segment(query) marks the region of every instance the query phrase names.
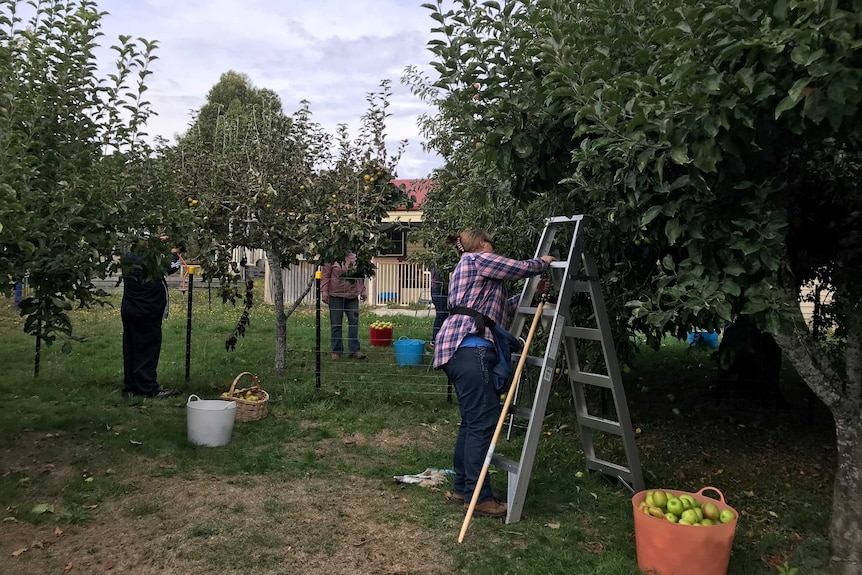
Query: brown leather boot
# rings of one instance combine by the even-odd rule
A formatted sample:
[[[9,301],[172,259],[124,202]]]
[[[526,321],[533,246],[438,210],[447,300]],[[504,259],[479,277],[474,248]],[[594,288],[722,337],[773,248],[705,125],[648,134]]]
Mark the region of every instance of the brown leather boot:
[[[447,492],[446,498],[449,503],[461,505],[465,504],[465,498],[464,494],[452,492],[452,493]]]
[[[493,499],[477,504],[474,509],[473,515],[477,517],[494,517],[496,518],[505,517],[507,510],[507,505]],[[470,506],[465,503],[464,508],[465,514]]]

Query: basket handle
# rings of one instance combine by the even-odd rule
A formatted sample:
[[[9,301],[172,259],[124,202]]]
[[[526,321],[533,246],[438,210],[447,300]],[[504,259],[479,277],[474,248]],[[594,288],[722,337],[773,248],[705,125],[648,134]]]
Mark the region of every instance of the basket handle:
[[[197,395],[193,394],[191,394],[188,399],[187,401],[187,405],[188,404],[192,402],[192,398],[194,398],[195,401],[200,401],[200,399]]]
[[[243,372],[236,376],[236,377],[233,381],[229,390],[229,395],[232,395],[235,390],[236,385],[243,376],[247,375],[251,377],[253,381],[253,386],[258,387],[260,386],[258,378],[253,374],[249,372]]]
[[[407,336],[403,335],[400,337],[399,337],[398,341],[404,340],[408,340],[409,338]]]
[[[695,495],[703,495],[704,491],[709,490],[715,491],[718,494],[720,503],[725,504],[725,499],[723,494],[718,488],[707,486],[700,489]],[[713,499],[715,498],[709,497]]]

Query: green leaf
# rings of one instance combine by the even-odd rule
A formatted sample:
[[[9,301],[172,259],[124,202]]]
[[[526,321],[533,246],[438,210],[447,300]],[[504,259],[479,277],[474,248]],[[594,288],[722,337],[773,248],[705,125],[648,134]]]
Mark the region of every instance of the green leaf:
[[[645,212],[641,219],[641,226],[646,226],[650,224],[663,210],[663,206],[652,206]]]
[[[729,279],[725,279],[721,284],[721,288],[723,292],[737,298],[741,294],[741,290],[740,286],[733,281]]]
[[[31,511],[34,515],[35,514],[39,515],[47,513],[54,513],[54,506],[51,504],[42,503],[44,504],[38,504],[33,507]]]
[[[670,220],[666,223],[665,230],[665,235],[667,236],[668,240],[671,245],[675,244],[681,233],[681,229],[680,224],[678,219],[675,218]]]
[[[716,164],[721,158],[721,153],[719,147],[714,140],[701,140],[692,144],[692,150],[694,153],[694,163],[696,167],[705,172],[711,173],[716,171]]]
[[[796,106],[802,98],[803,90],[807,87],[811,80],[810,78],[806,77],[796,81],[788,92],[787,96],[781,100],[775,110],[774,117],[777,120],[781,115],[784,112],[791,109]]]
[[[683,145],[675,146],[671,149],[670,156],[673,161],[677,164],[681,165],[685,165],[691,161],[687,154],[687,147]]]
[[[675,271],[675,264],[672,256],[669,254],[662,259],[662,267],[670,271]]]

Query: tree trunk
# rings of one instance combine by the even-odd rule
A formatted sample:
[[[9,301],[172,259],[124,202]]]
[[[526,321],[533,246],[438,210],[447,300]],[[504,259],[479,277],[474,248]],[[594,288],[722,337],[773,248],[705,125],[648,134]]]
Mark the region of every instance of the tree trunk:
[[[287,347],[286,342],[286,326],[287,320],[298,307],[314,285],[315,281],[315,274],[311,275],[305,289],[297,298],[289,310],[285,311],[285,294],[283,276],[283,270],[281,266],[281,260],[277,254],[267,249],[267,258],[270,268],[270,275],[272,283],[272,296],[274,305],[276,321],[276,342],[274,370],[279,374],[283,373],[286,366]]]
[[[837,457],[837,467],[833,491],[833,506],[830,527],[830,538],[833,556],[842,561],[845,567],[845,575],[862,575],[862,412],[858,411],[845,418],[836,419]]]
[[[283,373],[286,365],[286,355],[287,351],[286,340],[286,322],[287,318],[284,309],[284,291],[283,272],[281,258],[273,250],[267,250],[267,257],[270,268],[270,276],[272,280],[272,296],[275,310],[276,328],[276,339],[274,369],[277,374]]]
[[[855,322],[847,322],[846,372],[848,376],[843,381],[834,369],[816,339],[812,337],[797,306],[793,306],[797,309],[796,329],[790,334],[773,334],[782,351],[806,383],[830,410],[835,422],[837,449],[837,467],[834,481],[832,514],[829,533],[833,557],[842,562],[845,575],[862,575],[862,335],[857,331]]]

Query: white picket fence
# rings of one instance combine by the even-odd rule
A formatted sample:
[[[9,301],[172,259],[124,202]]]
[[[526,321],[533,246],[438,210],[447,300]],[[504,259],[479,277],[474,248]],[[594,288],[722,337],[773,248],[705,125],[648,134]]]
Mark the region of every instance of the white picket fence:
[[[430,304],[430,272],[424,266],[414,263],[380,260],[373,260],[377,268],[374,278],[365,279],[367,290],[367,303],[378,306],[408,306],[414,304]],[[315,265],[308,262],[301,262],[299,266],[294,266],[287,270],[282,270],[284,286],[284,300],[286,305],[291,305],[302,297],[302,304],[314,305],[316,294],[314,285],[303,298],[303,295],[315,273]],[[265,303],[273,304],[271,270],[267,268],[265,292]]]

